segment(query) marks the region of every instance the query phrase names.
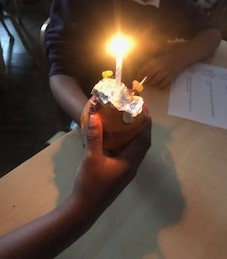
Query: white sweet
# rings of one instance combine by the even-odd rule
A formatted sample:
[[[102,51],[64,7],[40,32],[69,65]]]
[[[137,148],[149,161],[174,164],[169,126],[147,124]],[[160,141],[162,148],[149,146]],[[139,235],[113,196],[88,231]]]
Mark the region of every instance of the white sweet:
[[[116,80],[111,78],[105,78],[101,80],[93,87],[93,88],[91,93],[95,96],[100,98],[104,104],[108,103],[109,102],[114,106],[120,111],[124,111],[129,113],[132,117],[136,117],[142,110],[143,102],[144,102],[142,97],[134,95],[131,94],[128,89],[122,82],[120,86],[116,86]]]

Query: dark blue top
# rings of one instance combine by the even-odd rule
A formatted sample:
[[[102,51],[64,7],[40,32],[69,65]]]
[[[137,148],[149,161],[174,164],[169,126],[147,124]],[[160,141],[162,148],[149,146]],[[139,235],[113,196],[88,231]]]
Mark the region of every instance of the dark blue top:
[[[131,0],[53,0],[50,14],[51,22],[46,35],[46,46],[50,63],[50,75],[61,74],[70,75],[77,78],[84,89],[90,89],[101,77],[101,71],[108,69],[115,70],[115,60],[104,52],[104,44],[116,31],[120,30],[125,33],[133,36],[138,42],[138,49],[133,52],[137,57],[146,49],[146,45],[151,41],[157,38],[156,34],[159,33],[169,39],[181,38],[190,39],[203,29],[211,27],[201,10],[194,5],[192,1],[182,0],[161,0],[159,9],[152,6],[145,6],[137,3]]]

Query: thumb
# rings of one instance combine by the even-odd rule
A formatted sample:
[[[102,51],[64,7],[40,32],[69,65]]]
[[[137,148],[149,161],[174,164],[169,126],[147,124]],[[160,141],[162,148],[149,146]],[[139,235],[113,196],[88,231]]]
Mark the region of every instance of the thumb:
[[[89,117],[88,127],[87,131],[85,149],[86,147],[86,155],[89,156],[97,156],[101,154],[102,154],[103,129],[100,117],[96,114],[91,114]]]

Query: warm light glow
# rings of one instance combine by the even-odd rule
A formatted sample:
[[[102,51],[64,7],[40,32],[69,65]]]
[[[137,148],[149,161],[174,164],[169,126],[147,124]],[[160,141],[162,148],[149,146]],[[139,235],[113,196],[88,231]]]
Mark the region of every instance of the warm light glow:
[[[121,34],[117,34],[109,41],[108,42],[106,48],[107,52],[115,56],[116,57],[120,57],[122,58],[128,54],[133,48],[135,44],[133,40],[127,36]]]

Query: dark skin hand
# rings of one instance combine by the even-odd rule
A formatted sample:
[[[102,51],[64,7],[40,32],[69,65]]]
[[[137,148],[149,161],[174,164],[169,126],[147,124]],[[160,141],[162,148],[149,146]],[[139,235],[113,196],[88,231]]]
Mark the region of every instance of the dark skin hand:
[[[90,122],[87,132],[87,142],[90,144],[84,144],[87,146],[86,151],[86,155],[82,164],[82,172],[93,172],[94,174],[89,173],[88,181],[84,180],[87,184],[87,185],[83,192],[84,194],[88,195],[89,199],[92,197],[89,194],[90,190],[92,190],[91,186],[104,186],[101,188],[97,188],[97,191],[92,196],[93,200],[98,199],[97,196],[102,196],[105,192],[106,198],[109,194],[112,198],[111,190],[114,190],[116,196],[124,187],[125,183],[131,180],[135,175],[140,162],[143,158],[145,154],[145,150],[152,144],[148,141],[151,130],[151,119],[147,114],[146,121],[142,129],[142,132],[136,137],[137,141],[133,140],[127,147],[123,149],[118,151],[114,154],[114,158],[106,154],[101,147],[102,138],[95,138],[94,135],[96,129],[101,135],[102,133],[101,120],[99,123],[99,128],[93,128],[92,121],[94,116],[98,118],[100,117],[96,114],[91,115],[92,120]],[[139,142],[144,143],[144,147],[134,144],[138,141]],[[87,177],[84,173],[82,177]],[[108,174],[104,173],[108,170]],[[95,121],[99,121],[99,119]]]
[[[113,157],[106,156],[103,151],[102,146],[102,125],[101,120],[96,114],[90,116],[87,132],[87,138],[84,157],[79,167],[75,176],[74,185],[70,195],[60,206],[46,214],[0,237],[0,258],[15,258],[13,259],[38,258],[42,259],[49,258],[53,258],[82,236],[94,223],[97,219],[134,177],[140,164],[151,145],[151,120],[148,116],[146,122],[137,137],[127,146]]]

